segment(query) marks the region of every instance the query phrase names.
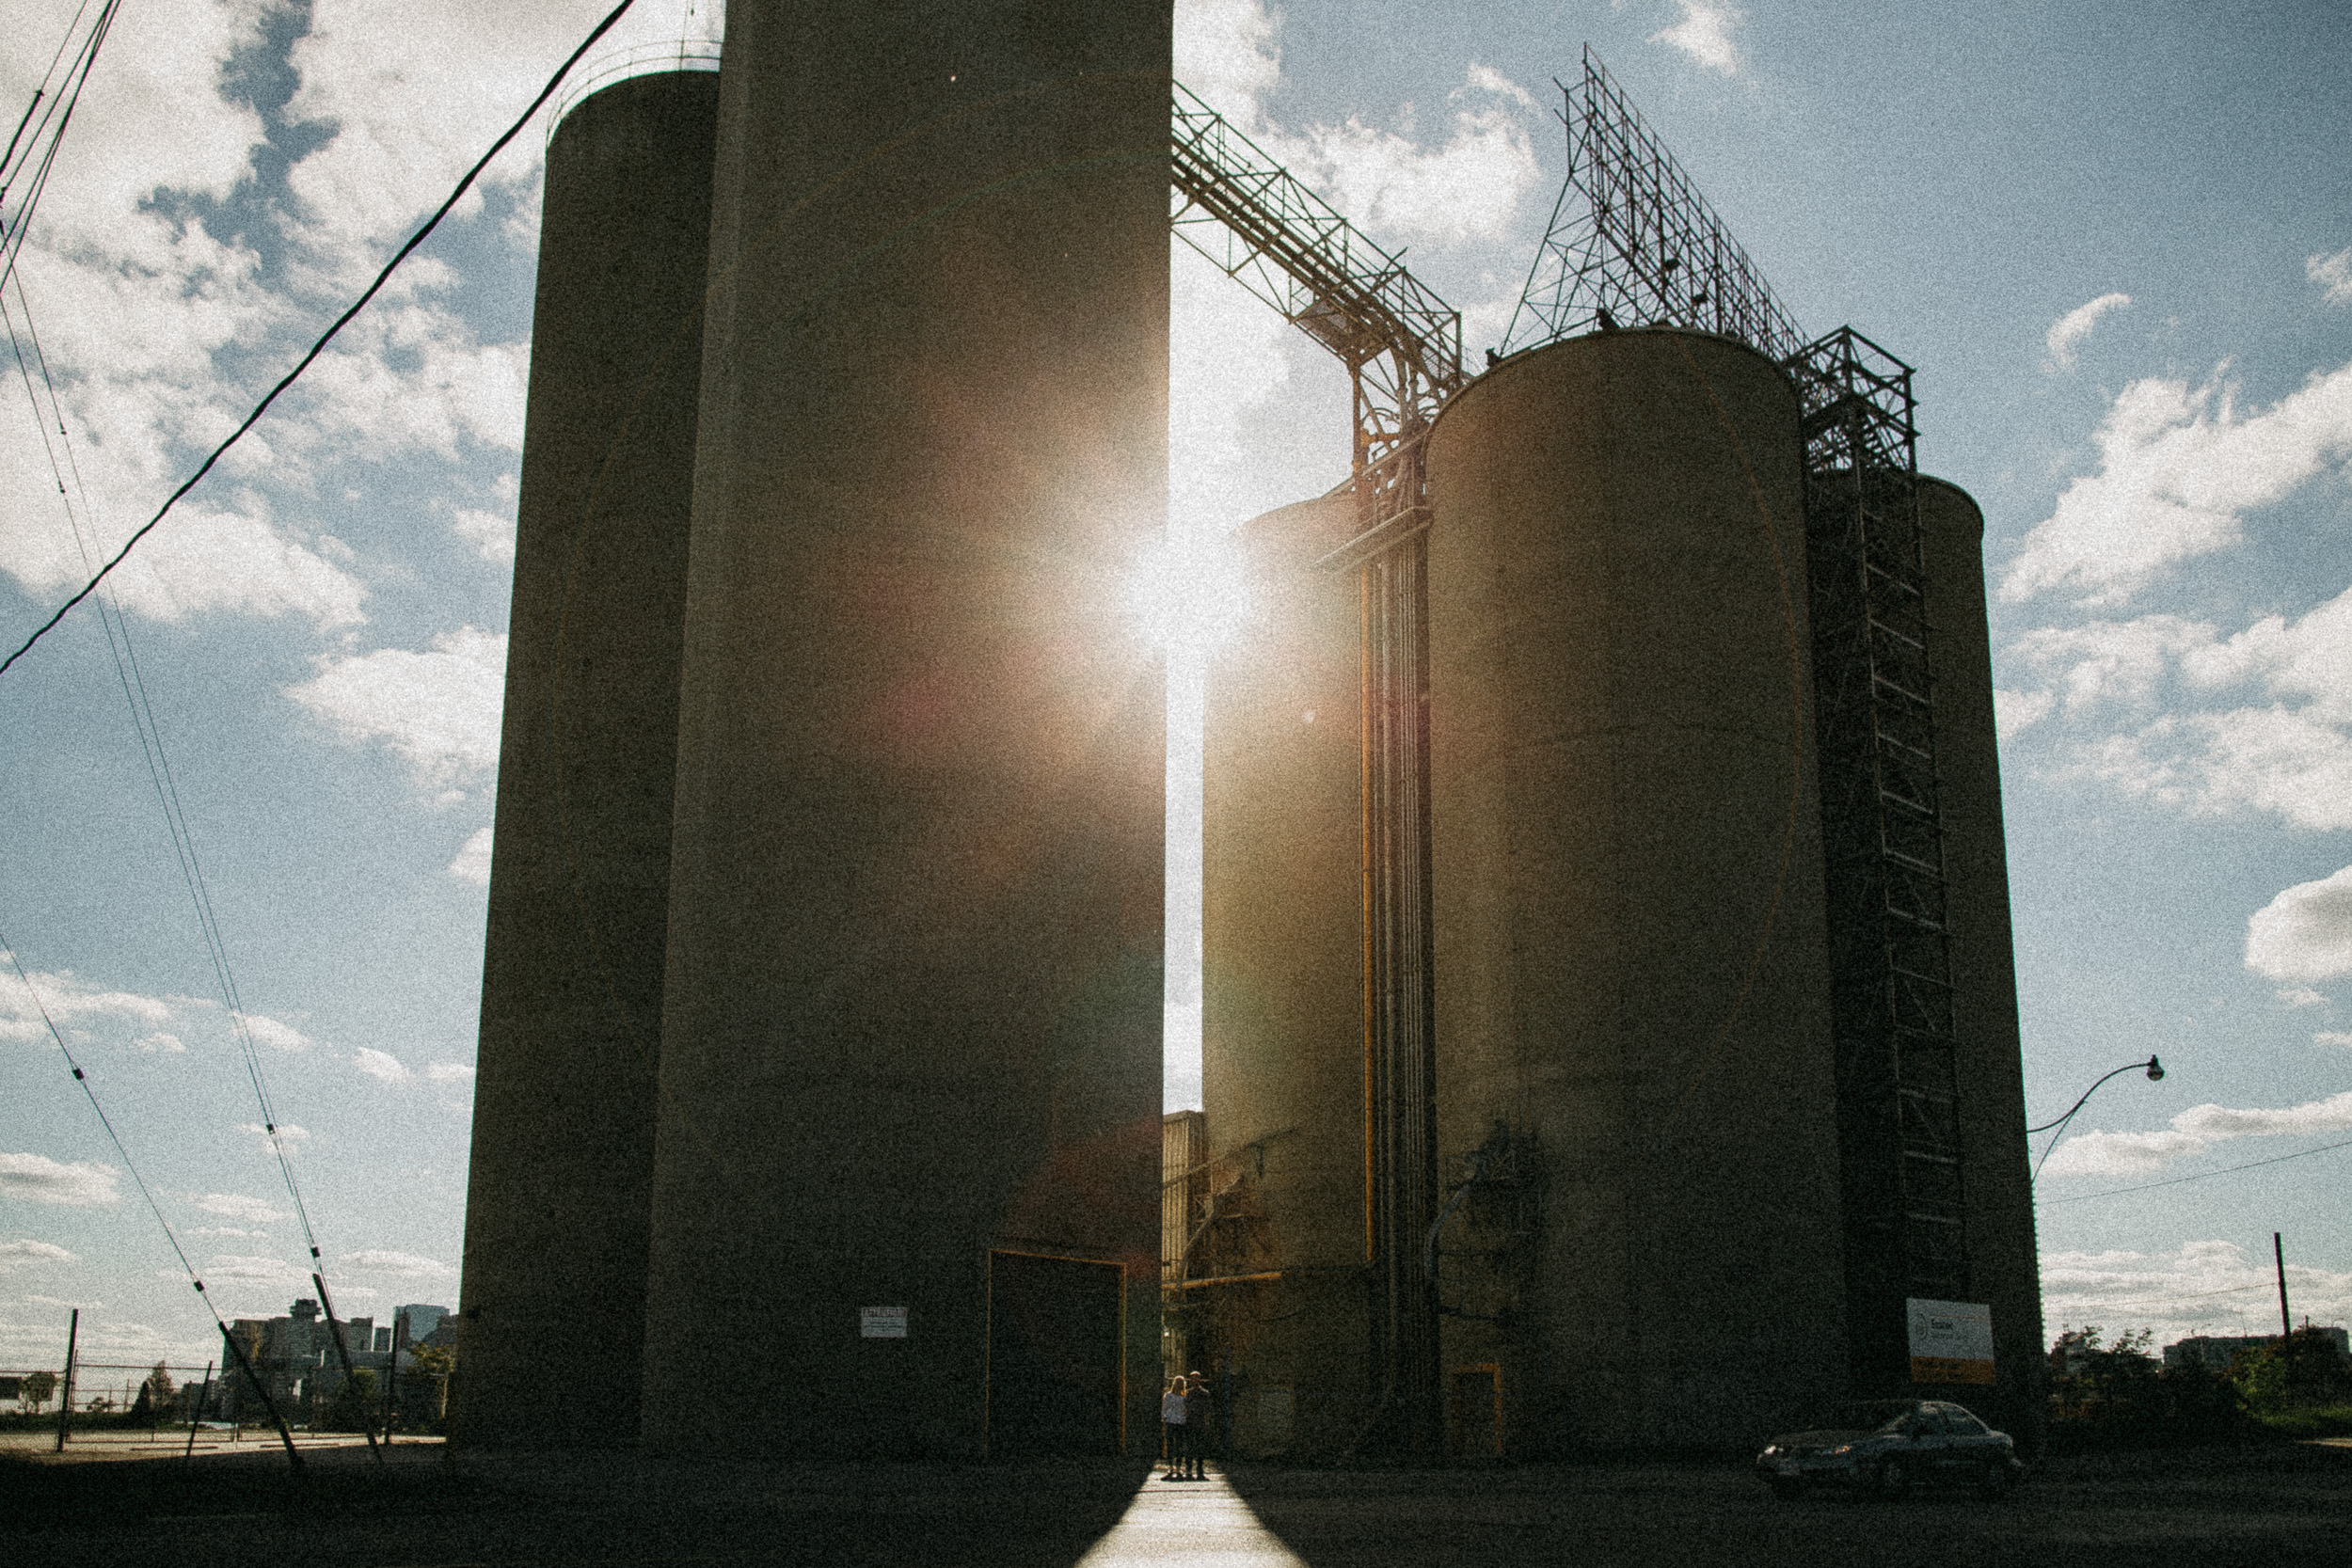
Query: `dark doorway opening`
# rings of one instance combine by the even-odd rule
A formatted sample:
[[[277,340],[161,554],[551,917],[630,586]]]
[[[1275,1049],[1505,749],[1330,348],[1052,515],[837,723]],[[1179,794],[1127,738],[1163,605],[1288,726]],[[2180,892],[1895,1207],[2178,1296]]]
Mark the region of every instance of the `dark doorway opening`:
[[[1119,1263],[994,1250],[989,1254],[988,1450],[994,1457],[1050,1455],[1115,1455],[1123,1451],[1125,1267]]]

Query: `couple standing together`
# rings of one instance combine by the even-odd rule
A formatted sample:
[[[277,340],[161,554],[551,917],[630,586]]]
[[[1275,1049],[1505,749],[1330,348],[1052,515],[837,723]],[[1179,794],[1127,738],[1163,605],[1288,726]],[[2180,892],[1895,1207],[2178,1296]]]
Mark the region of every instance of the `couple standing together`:
[[[1203,1481],[1202,1462],[1208,1447],[1211,1400],[1207,1380],[1198,1371],[1174,1377],[1163,1398],[1162,1408],[1168,1467],[1164,1478],[1170,1481]]]

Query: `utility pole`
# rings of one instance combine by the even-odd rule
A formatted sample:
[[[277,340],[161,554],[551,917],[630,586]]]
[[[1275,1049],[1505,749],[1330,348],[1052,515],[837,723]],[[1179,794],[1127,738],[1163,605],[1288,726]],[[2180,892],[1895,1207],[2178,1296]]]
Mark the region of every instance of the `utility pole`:
[[[2293,1333],[2283,1265],[2282,1239],[2280,1232],[2274,1232],[2274,1256],[2276,1266],[2278,1290],[2281,1317],[2282,1353],[2284,1349],[2283,1338]]]
[[[64,1369],[56,1451],[61,1452],[67,1443],[73,1398],[74,1375],[78,1337],[78,1307],[72,1309],[70,1321],[68,1353]]]

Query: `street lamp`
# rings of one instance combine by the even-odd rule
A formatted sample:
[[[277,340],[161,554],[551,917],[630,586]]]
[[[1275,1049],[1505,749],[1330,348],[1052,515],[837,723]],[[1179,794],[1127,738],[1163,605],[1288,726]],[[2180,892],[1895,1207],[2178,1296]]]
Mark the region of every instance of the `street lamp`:
[[[2062,1136],[2065,1128],[2098,1088],[2112,1078],[2135,1069],[2142,1069],[2151,1082],[2161,1081],[2166,1073],[2156,1055],[2153,1053],[2146,1061],[2128,1063],[2105,1074],[2091,1085],[2065,1114],[2051,1122],[2026,1129],[2028,1136],[2043,1132],[2057,1130],[2034,1167],[2034,1176],[2038,1178],[2039,1170]]]

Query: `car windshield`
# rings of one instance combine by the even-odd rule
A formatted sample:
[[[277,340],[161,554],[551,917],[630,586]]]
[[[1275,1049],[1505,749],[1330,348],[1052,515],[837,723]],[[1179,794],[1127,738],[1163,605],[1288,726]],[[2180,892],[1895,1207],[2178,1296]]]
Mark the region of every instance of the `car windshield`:
[[[1851,1431],[1879,1431],[1895,1425],[1912,1415],[1916,1407],[1912,1402],[1880,1401],[1851,1403],[1833,1409],[1825,1425],[1830,1429]]]

